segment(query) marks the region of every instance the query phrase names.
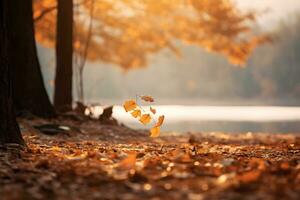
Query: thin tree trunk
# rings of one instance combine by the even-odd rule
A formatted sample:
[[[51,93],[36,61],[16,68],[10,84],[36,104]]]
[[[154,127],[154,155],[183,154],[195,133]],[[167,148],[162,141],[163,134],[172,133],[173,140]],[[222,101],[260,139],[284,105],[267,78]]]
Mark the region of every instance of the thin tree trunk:
[[[83,73],[84,67],[80,67],[79,70],[79,86],[80,90],[79,97],[79,101],[84,104],[85,103],[84,100],[85,102],[84,97],[84,92],[83,77]]]
[[[8,34],[8,26],[7,28],[8,20],[8,9],[7,5],[9,0],[1,0],[0,3],[0,63],[0,144],[15,143],[24,144],[19,128],[17,124],[14,112],[13,98],[12,91],[13,87],[12,84],[12,68],[9,64],[9,55],[8,51],[9,49],[9,45]]]
[[[52,106],[45,88],[37,55],[37,52],[34,35],[33,17],[32,4],[32,0],[20,0],[14,1],[8,0],[8,21],[9,19],[8,28],[9,34],[8,36],[11,43],[9,50],[10,62],[9,64],[14,68],[15,73],[13,79],[15,86],[13,93],[15,101],[16,111],[28,111],[36,115],[43,117],[51,117],[55,115],[54,107]]]
[[[72,110],[72,81],[73,71],[72,67],[73,45],[73,0],[58,0],[57,23],[57,30],[56,53],[56,68],[55,83],[54,104],[56,109],[62,111]]]
[[[82,58],[82,62],[80,66],[79,65],[79,69],[80,75],[79,73],[80,79],[79,77],[80,83],[80,91],[81,89],[80,97],[83,104],[84,102],[84,92],[83,77],[83,73],[84,69],[88,54],[89,47],[92,37],[93,22],[94,18],[94,0],[91,0],[90,17],[90,19],[88,31],[86,41],[86,43],[84,47]]]

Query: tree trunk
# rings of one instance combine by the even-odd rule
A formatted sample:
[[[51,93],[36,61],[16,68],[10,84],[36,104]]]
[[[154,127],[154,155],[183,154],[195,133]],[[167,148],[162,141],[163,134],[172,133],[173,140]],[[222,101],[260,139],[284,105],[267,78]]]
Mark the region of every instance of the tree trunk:
[[[9,40],[11,43],[9,50],[10,62],[9,64],[14,68],[14,74],[13,81],[15,85],[13,93],[15,102],[16,111],[28,111],[36,115],[43,117],[51,117],[55,115],[55,111],[50,101],[45,88],[37,55],[37,52],[34,35],[33,15],[32,6],[32,0],[20,0],[14,1],[8,0],[8,19],[9,21],[8,26]]]
[[[73,51],[73,0],[58,0],[57,23],[57,28],[56,51],[56,70],[55,83],[54,104],[56,109],[62,111],[66,111],[72,109],[72,79],[73,71],[72,67]]]
[[[8,33],[8,29],[7,25],[8,23],[7,9],[7,5],[10,0],[1,0],[0,3],[0,63],[0,144],[15,143],[24,144],[19,128],[17,124],[14,112],[13,98],[12,93],[12,66],[9,65],[9,56],[8,49],[9,51],[9,46]]]

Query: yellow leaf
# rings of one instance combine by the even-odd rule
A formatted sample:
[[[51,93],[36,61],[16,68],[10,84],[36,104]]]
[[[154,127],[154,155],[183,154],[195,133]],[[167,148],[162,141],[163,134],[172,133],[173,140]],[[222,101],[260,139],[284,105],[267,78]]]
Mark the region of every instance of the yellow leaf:
[[[156,109],[155,109],[151,107],[150,106],[150,111],[154,114],[156,114]]]
[[[150,133],[150,137],[158,137],[160,133],[160,127],[158,126],[156,126],[150,129],[150,131],[151,135]]]
[[[137,109],[136,109],[132,111],[131,114],[134,118],[140,117],[141,115],[141,110]]]
[[[164,115],[161,115],[158,119],[158,121],[155,126],[161,126],[163,124],[164,120]]]
[[[133,110],[137,107],[135,100],[129,100],[125,102],[123,106],[126,111],[127,112]]]
[[[146,114],[142,115],[139,121],[145,125],[149,123],[151,120],[151,116],[149,114]]]
[[[141,96],[141,99],[147,102],[154,102],[154,99],[150,96]]]

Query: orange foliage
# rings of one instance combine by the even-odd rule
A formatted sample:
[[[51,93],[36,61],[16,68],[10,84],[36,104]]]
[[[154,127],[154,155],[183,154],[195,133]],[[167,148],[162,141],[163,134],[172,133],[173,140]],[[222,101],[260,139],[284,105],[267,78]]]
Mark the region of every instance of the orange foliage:
[[[227,57],[230,62],[237,65],[243,65],[247,60],[254,48],[268,40],[268,37],[264,35],[257,36],[252,33],[251,29],[251,25],[255,20],[255,13],[244,13],[237,9],[231,0],[161,0],[157,1],[149,0],[122,0],[118,1],[106,0],[97,1],[89,0],[75,1],[75,39],[74,43],[75,53],[81,55],[88,36],[88,23],[92,5],[93,25],[92,36],[89,43],[89,49],[86,56],[90,60],[100,60],[104,62],[112,63],[120,66],[124,69],[128,69],[146,66],[148,61],[149,55],[156,53],[165,48],[167,48],[177,55],[181,55],[178,46],[180,43],[199,46],[209,51],[218,53]],[[48,13],[36,21],[36,38],[41,44],[52,47],[55,40],[55,16],[56,12],[55,10]],[[34,0],[34,17],[40,16],[42,12],[56,5],[56,0]]]
[[[34,11],[34,15],[33,15],[35,22],[35,34],[36,40],[46,47],[54,47],[56,35],[56,8],[57,4],[56,0],[33,0]]]

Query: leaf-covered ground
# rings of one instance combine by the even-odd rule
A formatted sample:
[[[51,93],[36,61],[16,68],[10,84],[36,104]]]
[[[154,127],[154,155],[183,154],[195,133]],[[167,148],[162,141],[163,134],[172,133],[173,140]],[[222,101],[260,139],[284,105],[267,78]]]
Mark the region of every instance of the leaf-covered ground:
[[[27,120],[21,120],[22,131],[28,147],[21,152],[15,146],[1,147],[0,152],[0,199],[6,200],[15,199],[189,199],[193,200],[208,199],[300,199],[300,135],[295,134],[275,135],[264,133],[229,134],[221,133],[208,133],[186,134],[182,136],[164,136],[154,139],[148,137],[148,133],[144,131],[135,131],[122,126],[102,125],[95,121],[72,121],[63,119],[51,121],[51,123],[57,123],[74,127],[69,131],[53,135],[46,135],[31,127],[33,126],[50,122],[39,119],[31,121]]]

